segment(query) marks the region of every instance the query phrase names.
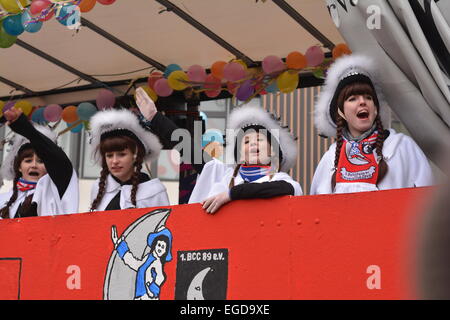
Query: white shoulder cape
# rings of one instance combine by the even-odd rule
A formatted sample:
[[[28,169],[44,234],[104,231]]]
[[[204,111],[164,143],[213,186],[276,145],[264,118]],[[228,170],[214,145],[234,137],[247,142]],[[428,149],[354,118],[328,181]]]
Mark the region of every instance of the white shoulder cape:
[[[335,144],[331,145],[329,149],[323,156],[316,169],[313,179],[310,192],[311,195],[320,194],[345,193],[367,191],[382,190],[413,187],[428,186],[434,184],[434,179],[431,168],[427,159],[422,151],[410,137],[401,133],[396,133],[394,129],[390,129],[390,136],[385,140],[383,147],[383,155],[388,166],[387,174],[375,188],[371,185],[366,184],[350,183],[341,184],[346,186],[332,190],[331,180],[334,172],[334,165],[336,146]]]
[[[142,208],[160,206],[165,206],[169,205],[169,201],[166,189],[159,179],[156,178],[139,184],[136,196],[136,208]],[[120,191],[120,209],[134,208],[134,206],[131,202],[131,195],[132,185],[125,185],[121,186],[110,174],[107,177],[105,194],[97,207],[96,211],[103,211],[118,192]],[[99,179],[97,179],[92,186],[91,193],[91,204],[97,195]]]
[[[216,159],[213,159],[206,164],[197,180],[196,184],[189,200],[189,203],[194,203],[201,202],[210,197],[223,192],[227,192],[229,189],[229,184],[233,176],[234,168],[226,165],[222,162]],[[259,183],[271,181],[285,181],[291,184],[294,189],[294,195],[297,196],[302,195],[302,189],[299,183],[291,178],[286,172],[277,172],[271,179],[267,176],[261,178],[251,183]],[[245,182],[239,175],[235,179],[234,184],[238,185]]]
[[[19,206],[27,196],[33,194],[32,202],[37,202],[37,212],[38,216],[45,216],[65,214],[78,213],[79,195],[78,179],[75,171],[73,170],[70,182],[62,198],[60,198],[58,190],[48,174],[47,174],[40,178],[34,190],[23,192],[19,191],[17,200],[10,206],[10,218],[14,218],[14,217]],[[12,195],[12,190],[2,194],[0,194],[0,208],[3,208],[9,200]]]

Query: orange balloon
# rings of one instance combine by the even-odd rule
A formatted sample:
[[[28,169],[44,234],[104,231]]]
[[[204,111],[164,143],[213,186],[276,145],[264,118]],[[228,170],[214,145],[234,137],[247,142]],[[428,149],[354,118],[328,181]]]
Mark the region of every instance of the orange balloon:
[[[333,59],[336,59],[344,55],[350,55],[352,52],[345,43],[342,43],[335,46],[332,51],[332,55]]]
[[[64,108],[62,112],[61,117],[64,121],[68,123],[72,123],[78,121],[79,119],[77,112],[77,107],[75,106],[68,106]]]
[[[290,53],[289,54],[286,59],[286,63],[288,68],[293,69],[302,69],[307,67],[307,60],[305,56],[302,53],[295,51]]]
[[[216,61],[211,67],[211,73],[214,77],[218,79],[222,79],[223,77],[223,70],[227,62],[223,61]]]
[[[96,0],[82,0],[78,6],[79,6],[81,12],[88,12],[92,10],[96,3]]]

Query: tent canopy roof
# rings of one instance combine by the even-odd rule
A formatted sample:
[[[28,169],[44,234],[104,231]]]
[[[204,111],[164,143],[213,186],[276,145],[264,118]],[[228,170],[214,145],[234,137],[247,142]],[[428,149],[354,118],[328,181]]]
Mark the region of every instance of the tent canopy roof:
[[[244,59],[248,63],[259,62],[269,54],[285,58],[292,51],[305,52],[311,45],[322,44],[327,52],[335,44],[344,42],[330,17],[324,1],[310,0],[276,0],[270,1],[238,0],[185,0],[141,0],[125,1],[121,0],[107,6],[98,3],[90,12],[82,13],[82,27],[78,32],[66,28],[54,18],[46,22],[38,33],[22,33],[12,47],[0,50],[0,96],[4,100],[11,96],[17,99],[27,93],[29,97],[50,95],[57,88],[72,88],[114,81],[118,84],[124,84],[131,79],[147,77],[152,68],[161,69],[175,62],[185,69],[194,64],[209,68],[216,60],[228,61],[236,57]]]

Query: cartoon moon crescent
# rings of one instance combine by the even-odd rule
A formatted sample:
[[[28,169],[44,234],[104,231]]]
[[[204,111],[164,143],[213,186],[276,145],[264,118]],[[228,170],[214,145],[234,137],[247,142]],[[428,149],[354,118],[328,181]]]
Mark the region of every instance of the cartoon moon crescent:
[[[134,290],[135,286],[136,272],[125,265],[115,250],[113,250],[108,265],[104,283],[103,298],[106,300],[130,300],[134,299]],[[146,254],[147,240],[148,233],[155,232],[161,226],[165,225],[171,211],[171,209],[157,209],[145,214],[126,228],[122,234],[130,249],[136,256],[142,257]]]
[[[188,288],[187,293],[187,300],[205,300],[203,294],[203,282],[207,274],[211,271],[212,271],[211,267],[207,267],[195,275]]]

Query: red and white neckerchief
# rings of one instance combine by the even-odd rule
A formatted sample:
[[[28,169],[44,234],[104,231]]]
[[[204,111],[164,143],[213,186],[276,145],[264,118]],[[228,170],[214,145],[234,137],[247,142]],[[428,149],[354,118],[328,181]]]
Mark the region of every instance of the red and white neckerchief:
[[[34,182],[28,181],[22,178],[18,178],[20,179],[17,182],[17,187],[19,191],[26,192],[26,191],[35,189],[37,182]]]
[[[377,157],[375,149],[375,143],[379,132],[375,131],[370,136],[360,141],[350,141],[343,137],[344,141],[340,153],[338,166],[336,174],[336,183],[350,183],[361,182],[376,185],[379,171]]]

